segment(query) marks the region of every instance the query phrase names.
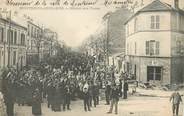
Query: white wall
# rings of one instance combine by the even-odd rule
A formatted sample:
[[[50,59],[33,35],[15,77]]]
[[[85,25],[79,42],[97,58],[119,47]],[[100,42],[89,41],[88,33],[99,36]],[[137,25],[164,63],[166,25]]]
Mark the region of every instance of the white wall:
[[[171,16],[170,12],[144,12],[146,13],[142,13],[130,20],[130,22],[125,26],[129,25],[129,31],[130,35],[126,37],[126,54],[129,55],[145,56],[146,54],[146,49],[145,47],[146,41],[152,40],[159,41],[160,43],[160,51],[159,56],[163,57],[167,57],[171,56],[171,52],[170,48],[171,44],[171,34],[170,29],[171,31]],[[152,29],[150,28],[151,22],[151,16],[154,15],[154,16],[159,15],[160,17],[160,29]],[[134,30],[134,21],[136,17],[137,19],[137,25],[138,29],[136,33]],[[136,51],[136,55],[135,52],[135,42],[137,47]],[[127,54],[127,49],[130,52],[128,53]],[[128,45],[129,43],[129,47],[128,49]]]

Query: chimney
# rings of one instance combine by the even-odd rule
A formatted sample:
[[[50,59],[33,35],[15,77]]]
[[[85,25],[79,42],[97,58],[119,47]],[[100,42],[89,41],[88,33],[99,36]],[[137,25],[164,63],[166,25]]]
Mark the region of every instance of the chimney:
[[[174,8],[179,9],[179,0],[174,0]]]

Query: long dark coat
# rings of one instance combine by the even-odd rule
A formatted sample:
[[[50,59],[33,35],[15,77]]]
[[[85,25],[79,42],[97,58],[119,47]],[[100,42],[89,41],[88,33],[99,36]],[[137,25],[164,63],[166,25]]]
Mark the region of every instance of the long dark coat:
[[[41,107],[41,93],[40,95],[39,90],[35,90],[33,93],[33,97],[32,108],[32,114],[35,115],[41,115],[42,114]]]

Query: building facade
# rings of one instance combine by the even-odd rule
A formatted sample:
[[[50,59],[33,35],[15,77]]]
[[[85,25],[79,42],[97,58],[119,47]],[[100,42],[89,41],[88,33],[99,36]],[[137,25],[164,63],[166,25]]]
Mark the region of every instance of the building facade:
[[[174,5],[170,5],[165,3],[158,0],[155,0],[135,13],[125,24],[126,26],[126,49],[127,69],[128,73],[134,75],[137,80],[144,83],[167,84],[178,84],[184,81],[184,41],[184,11],[179,8],[179,0],[174,0]]]
[[[58,41],[57,33],[48,28],[45,28],[44,31],[44,38],[45,38],[43,42],[42,53],[43,51],[43,58],[47,58],[48,56],[52,56],[56,55],[57,50],[55,48],[55,44],[59,43],[58,42],[57,39]]]
[[[38,64],[39,62],[38,58],[39,59],[41,59],[41,52],[40,48],[41,50],[42,38],[43,40],[41,33],[42,35],[42,28],[36,24],[32,21],[27,21],[27,30],[28,28],[27,33],[27,54],[26,52],[27,60],[27,65],[29,65]]]
[[[4,18],[1,17],[0,20],[0,66],[1,68],[9,66],[10,67],[21,68],[26,65],[26,38],[27,28],[17,23],[12,20]]]

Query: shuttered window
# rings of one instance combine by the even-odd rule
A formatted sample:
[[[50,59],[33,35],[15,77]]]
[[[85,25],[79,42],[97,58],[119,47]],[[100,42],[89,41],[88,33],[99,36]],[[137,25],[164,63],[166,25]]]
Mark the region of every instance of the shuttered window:
[[[150,41],[146,41],[146,55],[159,55],[160,53],[160,45],[159,41],[151,40]]]
[[[146,41],[146,55],[149,55],[150,51],[149,53],[150,50],[149,49],[149,41]]]

